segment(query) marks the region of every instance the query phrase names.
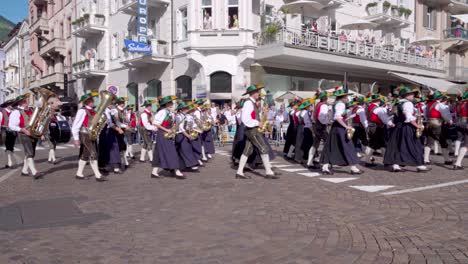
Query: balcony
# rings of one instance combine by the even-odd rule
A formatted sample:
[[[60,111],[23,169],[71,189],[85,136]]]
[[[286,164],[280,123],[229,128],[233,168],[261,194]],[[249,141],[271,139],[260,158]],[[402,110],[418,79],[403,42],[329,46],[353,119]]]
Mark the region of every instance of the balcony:
[[[18,62],[14,61],[5,61],[5,69],[14,68],[19,68]]]
[[[83,17],[77,19],[77,20],[73,21],[73,29],[72,34],[78,37],[86,38],[98,35],[103,35],[106,30],[105,21],[105,17],[98,17],[94,14],[87,16],[87,18]]]
[[[118,12],[121,12],[132,16],[136,16],[137,14],[138,1],[136,0],[118,0],[120,8],[119,6]],[[166,6],[170,4],[170,0],[148,0],[148,7],[157,7]]]
[[[190,44],[187,49],[221,49],[225,50],[251,48],[255,47],[252,30],[238,29],[237,30],[233,29],[234,30],[197,30],[189,32],[189,38]]]
[[[257,40],[258,47],[255,53],[255,59],[264,65],[275,64],[281,68],[281,63],[285,65],[295,65],[309,71],[315,71],[321,73],[327,73],[335,75],[341,75],[345,72],[349,72],[352,76],[358,76],[364,79],[375,78],[379,79],[388,78],[388,72],[392,71],[431,76],[439,78],[446,77],[443,68],[443,62],[434,58],[426,58],[390,47],[385,47],[373,44],[359,43],[352,41],[340,41],[337,37],[320,35],[314,32],[302,32],[298,30],[283,28],[277,34],[269,36],[260,36]]]
[[[456,15],[460,14],[464,14],[468,13],[468,0],[451,0],[449,4],[448,5],[448,9],[451,14]]]
[[[375,6],[367,8],[368,16],[363,18],[369,21],[382,25],[389,26],[396,28],[401,27],[399,28],[405,27],[412,23],[408,19],[410,14],[401,12],[397,9],[394,9],[390,7],[386,8],[381,1]]]
[[[40,55],[43,57],[50,57],[56,55],[60,55],[65,56],[67,55],[66,44],[64,39],[60,38],[55,38],[50,41],[40,48]]]
[[[42,77],[40,82],[41,84],[41,86],[53,87],[57,86],[59,87],[63,87],[64,81],[64,73],[62,72],[56,72]]]
[[[74,63],[73,66],[72,70],[72,74],[78,78],[89,78],[102,76],[106,76],[107,72],[105,68],[105,63],[103,60],[95,59],[97,58],[93,58],[89,60],[86,60]]]
[[[49,31],[47,20],[46,18],[41,17],[32,24],[30,28],[30,32],[34,32],[37,33],[42,34],[42,32],[46,32]]]
[[[449,45],[446,49],[449,50],[454,50],[458,52],[459,52],[468,48],[468,30],[464,28],[460,27],[455,27],[457,28],[451,28],[444,30],[444,37]]]
[[[120,64],[133,68],[143,67],[154,64],[165,64],[170,63],[171,59],[169,55],[169,48],[167,44],[159,44],[157,40],[153,39],[151,43],[152,54],[146,54],[131,52],[124,52],[124,53],[120,60]]]

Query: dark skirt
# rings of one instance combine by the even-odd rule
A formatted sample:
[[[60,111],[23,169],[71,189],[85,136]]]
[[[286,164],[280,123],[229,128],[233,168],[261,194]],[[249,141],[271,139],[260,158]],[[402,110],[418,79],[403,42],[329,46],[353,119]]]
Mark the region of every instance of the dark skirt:
[[[176,149],[179,157],[181,161],[181,164],[180,164],[182,168],[190,168],[198,165],[198,160],[195,155],[193,151],[192,145],[188,138],[182,134],[178,134],[176,137]]]
[[[295,161],[299,163],[303,162],[304,152],[302,148],[302,144],[304,137],[304,126],[305,125],[301,124],[296,127],[295,146]]]
[[[369,142],[369,146],[370,148],[375,150],[379,149],[384,148],[386,147],[387,135],[386,128],[385,126],[381,126],[375,125],[370,124],[369,127],[368,132]]]
[[[205,154],[215,154],[215,147],[213,137],[213,133],[210,129],[210,131],[204,131],[201,136],[202,138],[202,142],[205,152]]]
[[[420,166],[424,164],[423,159],[424,152],[424,148],[422,143],[420,139],[416,138],[416,129],[412,124],[408,123],[397,123],[395,127],[389,129],[389,139],[385,153],[383,163],[386,165],[393,165],[393,164],[409,166]]]
[[[110,158],[110,151],[112,143],[112,140],[110,134],[110,129],[108,129],[107,124],[102,130],[99,135],[98,144],[98,167],[103,168],[107,166],[109,162]]]
[[[177,169],[181,168],[179,157],[176,149],[175,140],[169,140],[164,137],[165,132],[161,129],[157,131],[156,139],[156,143],[154,146],[153,156],[152,167],[157,167],[162,169],[171,170]]]
[[[308,128],[304,127],[303,131],[304,131],[303,135],[304,135],[301,148],[303,153],[303,159],[306,160],[308,159],[309,151],[310,149],[313,145],[313,136],[312,131]]]
[[[118,136],[119,136],[118,132],[113,129],[109,129],[108,140],[109,145],[110,147],[109,156],[109,160],[108,164],[113,167],[117,167],[121,164],[120,145],[118,141]]]
[[[202,142],[201,135],[199,135],[196,140],[192,140],[191,143],[193,150],[194,153],[197,160],[201,160],[202,158]]]
[[[355,165],[359,163],[359,160],[354,146],[353,141],[348,139],[346,133],[346,129],[336,122],[334,122],[332,126],[328,137],[323,149],[321,157],[321,163],[334,165],[343,166]]]
[[[295,126],[293,122],[290,122],[287,129],[285,139],[285,143],[283,151],[284,154],[286,154],[289,152],[290,146],[295,145],[296,131],[296,130]]]
[[[246,141],[245,132],[245,126],[242,124],[237,127],[232,147],[232,159],[240,159],[241,156],[244,150],[245,145]]]

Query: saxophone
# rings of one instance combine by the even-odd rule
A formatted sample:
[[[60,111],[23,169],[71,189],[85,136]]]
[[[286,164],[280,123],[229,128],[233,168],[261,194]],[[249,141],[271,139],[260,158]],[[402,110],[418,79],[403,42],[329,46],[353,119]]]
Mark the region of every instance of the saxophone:
[[[180,123],[180,122],[176,120],[170,130],[170,131],[165,133],[164,136],[165,139],[171,140],[175,139],[175,137],[177,133]]]
[[[100,98],[100,103],[97,109],[97,111],[95,111],[95,116],[92,118],[90,126],[89,125],[90,139],[95,142],[98,138],[100,133],[107,123],[107,116],[105,115],[105,111],[108,106],[116,99],[117,99],[116,95],[108,91],[104,90],[99,92]]]
[[[33,114],[29,120],[27,128],[29,131],[32,137],[36,138],[40,138],[48,129],[49,124],[53,114],[55,110],[51,108],[48,102],[50,98],[58,97],[55,93],[45,88],[33,88],[32,91],[35,95],[36,99],[41,105],[34,108]]]
[[[417,128],[416,129],[416,137],[419,138],[422,136],[424,128],[421,128],[423,123],[421,110],[417,109],[417,120],[416,120],[419,127]]]
[[[259,125],[258,131],[261,133],[270,133],[273,131],[273,127],[267,119],[268,108],[264,107],[262,111],[262,118]]]

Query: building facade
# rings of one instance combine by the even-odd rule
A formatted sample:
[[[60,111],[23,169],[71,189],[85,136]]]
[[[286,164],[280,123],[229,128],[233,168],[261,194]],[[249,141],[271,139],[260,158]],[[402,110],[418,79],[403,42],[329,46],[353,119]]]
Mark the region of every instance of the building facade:
[[[0,104],[4,102],[5,100],[6,95],[5,80],[5,68],[4,70],[5,62],[5,53],[1,44],[0,47]]]

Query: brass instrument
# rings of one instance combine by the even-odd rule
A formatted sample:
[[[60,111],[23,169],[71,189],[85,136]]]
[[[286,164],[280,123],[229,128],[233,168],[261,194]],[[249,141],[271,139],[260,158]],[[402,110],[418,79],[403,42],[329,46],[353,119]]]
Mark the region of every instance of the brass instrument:
[[[190,126],[189,133],[193,140],[196,140],[197,139],[199,135],[198,131],[195,130],[194,127],[193,123],[191,121]],[[197,120],[198,119],[194,116],[195,123],[199,122],[195,120]]]
[[[170,130],[170,131],[165,133],[164,136],[165,139],[171,140],[175,139],[175,137],[177,133],[177,132],[180,124],[181,123],[176,120]]]
[[[271,133],[273,130],[273,126],[267,119],[268,108],[266,107],[265,106],[262,110],[262,118],[259,125],[258,131],[261,133]]]
[[[350,116],[346,119],[346,123],[348,127],[348,128],[346,132],[347,138],[350,140],[352,140],[355,132],[355,128],[352,125],[352,120],[355,116],[355,114],[354,114]]]
[[[202,114],[202,127],[203,131],[211,131],[212,125],[210,121],[209,122],[209,118],[206,114]]]
[[[48,129],[51,118],[55,111],[49,104],[49,99],[56,97],[58,96],[55,93],[45,88],[34,88],[31,90],[35,95],[35,97],[40,106],[36,106],[30,119],[29,120],[27,128],[29,130],[31,137],[40,138]]]
[[[417,110],[417,120],[416,120],[419,127],[417,128],[416,129],[416,137],[419,138],[422,136],[424,128],[422,126],[423,122],[422,118],[422,114],[420,110],[419,109],[415,109]]]
[[[95,116],[92,118],[91,123],[89,127],[90,139],[95,142],[98,138],[100,133],[107,123],[107,116],[105,115],[105,111],[108,106],[116,99],[117,99],[116,95],[108,91],[104,90],[99,92],[100,98],[100,103],[95,112]]]

